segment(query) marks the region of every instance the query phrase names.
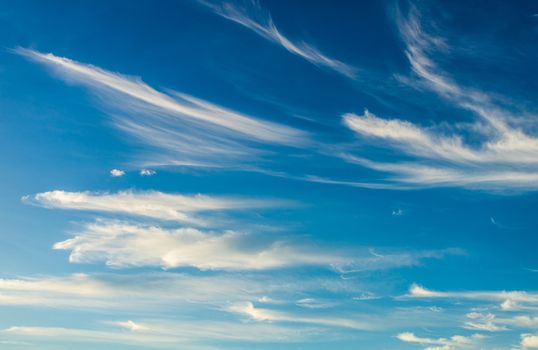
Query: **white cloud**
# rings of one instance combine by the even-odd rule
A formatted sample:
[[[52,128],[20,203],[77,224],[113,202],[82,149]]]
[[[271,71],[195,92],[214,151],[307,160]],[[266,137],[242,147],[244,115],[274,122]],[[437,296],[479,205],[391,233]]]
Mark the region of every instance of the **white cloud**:
[[[211,220],[197,218],[196,213],[205,213],[213,211],[240,210],[255,208],[266,208],[291,204],[284,201],[251,199],[247,198],[219,197],[214,197],[202,195],[190,195],[172,194],[155,191],[122,191],[113,193],[103,192],[71,192],[56,190],[23,197],[23,201],[48,208],[91,211],[106,213],[114,213],[145,217],[201,225],[209,225]]]
[[[152,176],[156,174],[156,171],[149,169],[141,169],[139,173],[141,177],[142,176]]]
[[[495,315],[490,313],[484,314],[476,312],[468,313],[467,317],[472,320],[465,322],[464,327],[468,329],[484,331],[493,332],[502,331],[506,330],[506,327],[500,325]]]
[[[143,344],[147,346],[159,347],[165,345],[170,345],[178,342],[180,339],[172,336],[140,334],[132,333],[126,333],[114,331],[104,331],[80,329],[55,327],[25,327],[13,326],[0,332],[5,336],[14,335],[37,337],[42,338],[59,338],[63,340],[67,339],[71,341],[81,342],[116,343],[130,344],[134,345]]]
[[[58,340],[79,343],[93,342],[98,343],[115,343],[137,345],[143,344],[148,347],[157,347],[189,349],[214,349],[210,344],[215,340],[251,342],[294,342],[299,341],[306,342],[328,336],[328,332],[318,327],[305,327],[299,328],[282,326],[266,323],[239,323],[235,320],[224,321],[206,320],[149,320],[140,322],[127,321],[105,322],[109,327],[102,329],[85,329],[54,327],[39,327],[15,326],[0,331],[5,338],[22,337],[34,337],[42,341],[51,340]]]
[[[262,153],[256,148],[261,143],[276,145],[299,146],[308,143],[308,137],[304,132],[290,127],[252,117],[217,105],[201,99],[178,92],[163,93],[154,89],[139,79],[115,73],[90,65],[84,64],[65,58],[28,49],[18,48],[15,52],[45,65],[70,82],[86,86],[99,95],[99,102],[104,103],[109,113],[114,117],[116,127],[124,131],[139,141],[159,151],[151,153],[151,161],[144,162],[159,165],[213,167],[228,166]]]
[[[474,148],[464,144],[462,137],[458,135],[444,136],[402,120],[378,118],[366,110],[363,116],[348,114],[344,116],[344,122],[352,130],[366,137],[383,140],[383,147],[390,147],[398,150],[408,157],[415,157],[414,162],[409,160],[390,163],[373,161],[347,154],[340,155],[349,162],[396,175],[387,179],[389,183],[405,184],[417,187],[432,186],[459,186],[471,188],[499,189],[497,188],[534,189],[538,180],[538,139],[533,139],[521,134],[519,140],[524,143],[517,147],[500,146],[506,141],[502,140],[486,142],[481,148]],[[510,137],[519,138],[516,134]]]
[[[416,265],[422,258],[439,258],[454,251],[441,251],[421,252],[414,254],[402,252],[382,254],[372,254],[369,250],[357,248],[337,249],[320,248],[303,242],[296,242],[285,239],[271,239],[230,231],[222,233],[206,232],[191,228],[168,229],[155,226],[136,225],[117,221],[98,221],[94,223],[85,225],[83,230],[70,239],[55,244],[53,249],[70,250],[70,262],[80,263],[85,262],[105,262],[108,266],[119,267],[142,266],[159,266],[163,268],[194,267],[204,270],[255,270],[281,268],[300,266],[324,266],[346,273],[392,268]]]
[[[479,342],[485,338],[479,334],[475,334],[468,336],[455,335],[449,338],[433,338],[417,337],[414,333],[410,332],[404,332],[397,335],[398,339],[404,342],[418,344],[426,346],[425,350],[447,350],[465,348],[476,348]]]
[[[299,279],[294,275],[281,273],[276,276],[272,273],[257,272],[252,274],[246,272],[199,275],[192,275],[167,271],[135,274],[78,274],[63,276],[45,276],[10,279],[0,279],[0,305],[29,305],[39,307],[90,309],[125,309],[136,311],[149,309],[158,310],[164,307],[168,312],[195,302],[198,306],[198,310],[202,310],[202,305],[226,305],[231,302],[238,302],[263,298],[262,300],[293,300],[297,294],[304,294],[322,292],[337,295],[341,293],[359,293],[362,289],[361,285],[350,281],[341,280],[336,276],[323,278],[319,277],[303,277]]]
[[[358,321],[355,319],[337,318],[315,315],[317,316],[305,316],[297,314],[293,314],[286,312],[278,311],[262,308],[257,308],[250,302],[244,302],[232,305],[229,309],[230,311],[249,316],[251,318],[257,321],[303,323],[333,327],[347,328],[361,330],[371,330],[374,326],[374,321],[371,315],[369,316],[370,320],[368,322],[364,321]]]
[[[113,169],[110,171],[110,175],[113,177],[120,177],[125,175],[125,171],[117,169]]]
[[[538,335],[526,334],[522,334],[521,337],[521,346],[528,349],[530,348],[535,349],[533,348],[538,348]]]
[[[465,299],[487,300],[494,301],[502,301],[503,303],[509,300],[513,302],[530,303],[538,303],[538,294],[534,293],[530,293],[523,291],[467,291],[445,292],[430,290],[416,284],[413,284],[409,290],[409,296],[419,298],[442,298]]]
[[[223,2],[219,4],[211,1],[199,0],[199,2],[212,10],[215,14],[239,24],[248,29],[254,32],[265,39],[274,43],[282,47],[291,53],[301,57],[314,65],[332,70],[349,78],[355,79],[357,73],[357,69],[338,60],[329,57],[310,44],[303,42],[295,42],[283,35],[274,23],[270,15],[266,10],[262,8],[257,0],[253,0],[243,3],[244,6],[230,2]]]

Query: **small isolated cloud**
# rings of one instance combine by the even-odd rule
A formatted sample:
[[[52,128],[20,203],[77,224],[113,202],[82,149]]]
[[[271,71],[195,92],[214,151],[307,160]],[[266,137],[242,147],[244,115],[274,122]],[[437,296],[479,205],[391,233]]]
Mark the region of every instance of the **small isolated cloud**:
[[[156,171],[149,169],[141,169],[139,173],[141,177],[142,176],[152,176],[156,174]]]
[[[117,169],[113,169],[110,171],[110,175],[113,177],[121,177],[125,175],[125,171]]]
[[[391,214],[393,215],[391,216],[397,216],[395,217],[402,216],[404,215],[404,211],[400,208],[396,208],[398,209],[393,209]]]
[[[112,323],[122,328],[124,328],[131,331],[136,332],[147,330],[147,327],[143,326],[145,325],[138,324],[130,320],[126,321],[120,321]]]

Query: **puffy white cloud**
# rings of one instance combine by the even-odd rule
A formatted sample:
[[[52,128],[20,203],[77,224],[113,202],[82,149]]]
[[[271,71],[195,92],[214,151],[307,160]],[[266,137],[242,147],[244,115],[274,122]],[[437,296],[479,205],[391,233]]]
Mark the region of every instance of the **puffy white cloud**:
[[[535,349],[533,348],[538,348],[538,335],[526,334],[522,334],[521,337],[521,346],[528,349],[530,348]]]
[[[222,233],[206,232],[191,228],[168,229],[155,226],[136,225],[117,221],[99,221],[85,225],[84,230],[68,240],[54,244],[54,249],[70,250],[70,262],[105,262],[109,266],[119,267],[140,266],[159,266],[164,268],[195,267],[203,270],[210,269],[235,270],[253,270],[283,268],[298,266],[325,266],[346,273],[353,272],[384,269],[416,265],[422,258],[440,258],[451,251],[436,251],[412,253],[399,252],[380,255],[361,248],[334,249],[322,248],[302,242],[296,242],[285,239],[265,239],[261,237],[230,231]]]
[[[125,171],[117,169],[113,169],[110,171],[110,175],[113,177],[120,177],[125,175]]]

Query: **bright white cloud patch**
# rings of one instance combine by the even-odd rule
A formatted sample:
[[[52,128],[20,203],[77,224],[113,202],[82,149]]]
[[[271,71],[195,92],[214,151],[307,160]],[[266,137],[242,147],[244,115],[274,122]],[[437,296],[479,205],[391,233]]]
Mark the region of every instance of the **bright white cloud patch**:
[[[291,53],[300,57],[317,66],[332,70],[349,78],[355,79],[357,73],[357,69],[336,59],[329,57],[312,45],[305,42],[295,42],[283,35],[274,23],[269,13],[263,9],[257,0],[240,4],[225,1],[220,3],[211,1],[199,0],[198,2],[208,7],[216,14],[241,25],[262,37],[282,47]]]
[[[155,191],[123,191],[114,193],[100,192],[69,192],[57,190],[48,192],[39,193],[33,196],[23,197],[23,201],[29,203],[49,208],[92,211],[106,213],[126,214],[136,216],[202,225],[202,226],[210,224],[211,219],[201,219],[196,217],[196,213],[215,211],[236,210],[255,208],[266,208],[287,205],[285,201],[258,200],[245,198],[215,197],[200,195],[188,195],[172,194]]]
[[[113,169],[110,171],[110,175],[113,177],[120,177],[125,175],[125,171],[117,169]]]
[[[538,348],[538,335],[526,334],[522,334],[521,337],[521,346],[524,348],[529,349],[533,349]]]
[[[416,265],[422,258],[436,258],[452,252],[446,251],[423,252],[415,254],[405,253],[373,254],[365,249],[334,249],[320,248],[301,242],[271,239],[229,231],[222,233],[206,232],[191,228],[167,229],[154,226],[137,225],[115,221],[99,221],[93,224],[87,224],[84,229],[72,238],[54,245],[55,249],[71,251],[70,261],[75,263],[88,262],[105,262],[108,266],[119,267],[142,266],[159,266],[164,268],[195,267],[204,270],[254,270],[284,268],[296,266],[326,266],[345,273]]]

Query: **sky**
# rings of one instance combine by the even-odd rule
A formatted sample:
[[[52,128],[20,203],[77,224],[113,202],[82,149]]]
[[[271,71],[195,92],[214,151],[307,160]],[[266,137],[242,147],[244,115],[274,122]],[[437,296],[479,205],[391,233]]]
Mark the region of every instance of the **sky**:
[[[381,350],[538,349],[538,270],[536,209],[538,201],[538,3],[534,1],[282,1],[270,0],[100,1],[0,1],[0,200],[0,349],[302,349]]]

